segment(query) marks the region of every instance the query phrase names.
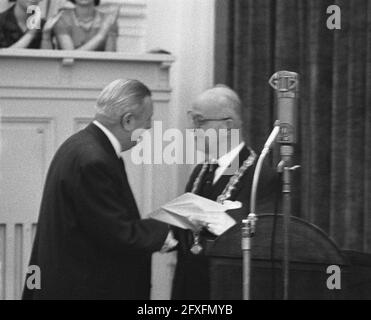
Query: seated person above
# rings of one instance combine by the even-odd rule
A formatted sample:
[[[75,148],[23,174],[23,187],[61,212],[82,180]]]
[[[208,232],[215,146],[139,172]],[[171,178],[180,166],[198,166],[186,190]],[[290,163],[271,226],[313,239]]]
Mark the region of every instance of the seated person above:
[[[10,0],[10,2],[15,2],[15,4],[5,11],[0,14],[0,48],[8,48],[23,49],[27,48],[34,49],[39,49],[41,46],[41,32],[44,20],[37,21],[37,15],[35,12],[27,13],[27,8],[33,5],[38,5],[42,0]],[[30,21],[32,25],[30,29]]]
[[[101,12],[96,9],[100,2],[100,0],[69,0],[75,4],[75,8],[70,10],[64,10],[62,15],[54,27],[54,33],[56,37],[58,49],[67,50],[103,51],[116,51],[117,25],[117,20],[120,9],[116,8],[114,13],[108,14]]]

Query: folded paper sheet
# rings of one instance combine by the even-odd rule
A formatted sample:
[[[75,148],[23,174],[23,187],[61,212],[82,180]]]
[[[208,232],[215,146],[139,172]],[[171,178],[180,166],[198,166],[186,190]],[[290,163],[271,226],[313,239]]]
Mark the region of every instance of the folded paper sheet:
[[[200,196],[190,193],[186,193],[164,205],[159,209],[150,214],[150,218],[151,218],[185,229],[197,230],[198,226],[193,220],[203,220],[206,216],[220,213],[225,211],[226,207],[216,202]]]

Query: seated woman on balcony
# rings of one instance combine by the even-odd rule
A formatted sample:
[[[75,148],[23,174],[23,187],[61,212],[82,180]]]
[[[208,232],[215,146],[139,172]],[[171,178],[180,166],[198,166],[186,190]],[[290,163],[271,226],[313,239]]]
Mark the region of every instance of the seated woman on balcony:
[[[41,46],[41,41],[42,35],[41,31],[45,21],[41,20],[37,21],[38,15],[36,12],[27,12],[28,8],[33,5],[37,6],[42,0],[8,0],[11,2],[15,2],[15,4],[5,11],[0,14],[0,48],[24,48],[39,49]],[[30,28],[31,23],[32,27]]]
[[[117,24],[118,15],[120,10],[116,9],[115,13],[111,14],[105,14],[97,10],[95,6],[99,6],[100,0],[69,0],[75,4],[75,8],[72,10],[65,10],[54,28],[54,33],[56,37],[58,48],[64,50],[106,51],[116,51],[116,42],[118,29]]]

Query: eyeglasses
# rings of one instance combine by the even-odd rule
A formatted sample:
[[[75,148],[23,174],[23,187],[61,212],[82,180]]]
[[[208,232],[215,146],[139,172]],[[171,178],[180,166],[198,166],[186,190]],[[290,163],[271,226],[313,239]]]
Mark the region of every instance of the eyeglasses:
[[[190,110],[188,113],[188,115],[190,119],[196,127],[201,127],[210,121],[222,121],[231,120],[231,118],[230,117],[220,118],[205,118],[202,116],[197,114],[193,114]]]

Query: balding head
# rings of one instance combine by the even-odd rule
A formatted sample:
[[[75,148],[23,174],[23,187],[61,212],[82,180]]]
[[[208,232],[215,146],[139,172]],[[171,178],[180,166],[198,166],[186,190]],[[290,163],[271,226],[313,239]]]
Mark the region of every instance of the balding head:
[[[233,120],[232,128],[236,129],[240,129],[242,125],[241,108],[241,101],[237,93],[228,87],[223,85],[219,85],[207,90],[197,97],[197,98],[193,104],[193,109],[192,107],[194,113],[202,115],[203,118],[208,119],[220,119],[229,118]]]
[[[136,144],[137,140],[135,137],[139,130],[146,130],[150,128],[152,124],[153,106],[150,89],[138,80],[130,80],[120,79],[112,82],[105,87],[101,93],[97,101],[95,118],[115,135],[121,144],[123,151],[128,150]]]
[[[147,86],[137,80],[127,79],[119,79],[112,82],[105,87],[98,98],[96,106],[97,113],[105,116],[112,121],[120,121],[122,116],[126,113],[130,112],[136,114],[141,113],[142,104],[144,99],[151,96],[151,93]]]
[[[241,102],[237,94],[231,89],[225,86],[219,85],[215,87],[207,90],[197,97],[192,106],[192,110],[189,111],[189,115],[193,123],[193,127],[201,130],[195,130],[196,148],[204,153],[217,159],[240,144],[242,136]]]

